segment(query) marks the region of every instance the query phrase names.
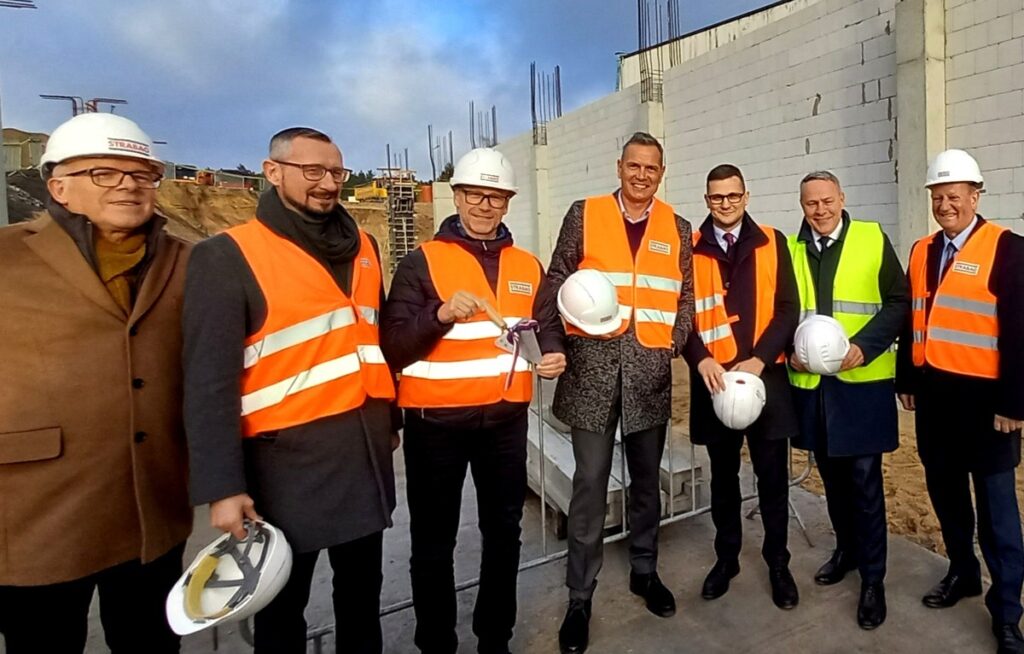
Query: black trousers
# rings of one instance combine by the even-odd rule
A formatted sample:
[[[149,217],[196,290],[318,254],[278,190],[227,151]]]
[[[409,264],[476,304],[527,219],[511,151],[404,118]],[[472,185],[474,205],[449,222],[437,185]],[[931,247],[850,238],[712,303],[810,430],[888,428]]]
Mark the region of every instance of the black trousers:
[[[172,632],[165,618],[165,603],[168,592],[182,573],[182,558],[184,547],[183,543],[147,565],[137,560],[124,563],[77,580],[49,585],[20,587],[0,586],[0,632],[5,636],[7,654],[80,654],[84,651],[87,638],[89,609],[95,589],[99,593],[101,621],[107,646],[113,654],[134,654],[141,652],[159,654],[179,652],[179,637]]]
[[[382,579],[382,532],[376,532],[367,536],[328,548],[327,552],[332,570],[332,597],[336,629],[336,651],[340,653],[365,654],[381,654],[383,647],[379,614]],[[305,654],[307,629],[304,612],[309,599],[312,579],[320,551],[294,554],[291,574],[285,586],[270,604],[254,616],[255,654]]]
[[[995,624],[1017,624],[1022,616],[1021,593],[1024,582],[1024,546],[1015,487],[1015,468],[993,473],[968,472],[951,460],[943,462],[936,458],[924,462],[928,492],[940,524],[950,563],[950,572],[967,577],[980,578],[980,565],[974,550],[975,512],[970,493],[970,482],[973,477],[977,517],[978,542],[992,578],[992,584],[984,599]]]
[[[467,467],[471,471],[477,494],[478,524],[482,539],[482,555],[479,590],[473,616],[473,629],[480,652],[504,651],[512,637],[517,613],[516,591],[521,541],[521,521],[527,485],[526,470],[527,413],[497,426],[485,429],[456,429],[428,422],[407,410],[404,434],[404,448],[412,550],[410,568],[416,625],[414,642],[423,653],[455,653],[459,646],[456,633],[457,609],[454,575],[454,552],[460,519],[462,493]]]
[[[886,572],[887,534],[881,454],[845,457],[829,457],[825,452],[817,452],[815,456],[825,489],[828,511],[836,536],[836,548],[852,556],[858,561],[862,583],[883,582]]]
[[[787,547],[789,515],[788,500],[788,439],[747,439],[751,458],[756,477],[760,511],[765,533],[761,554],[769,566],[787,565],[791,557]],[[718,559],[724,561],[737,561],[742,547],[740,468],[743,434],[737,433],[723,436],[707,446],[711,467],[711,510],[713,522],[716,528],[715,549]]]
[[[571,599],[590,599],[596,588],[598,575],[603,563],[603,537],[609,479],[612,465],[615,435],[621,409],[620,398],[616,392],[607,425],[602,433],[572,428],[572,444],[576,468],[574,475],[568,518],[568,554],[566,582]],[[623,439],[626,461],[630,477],[628,496],[629,553],[631,569],[640,575],[656,572],[658,531],[661,512],[660,495],[660,464],[666,438],[666,423],[654,427],[625,435]]]

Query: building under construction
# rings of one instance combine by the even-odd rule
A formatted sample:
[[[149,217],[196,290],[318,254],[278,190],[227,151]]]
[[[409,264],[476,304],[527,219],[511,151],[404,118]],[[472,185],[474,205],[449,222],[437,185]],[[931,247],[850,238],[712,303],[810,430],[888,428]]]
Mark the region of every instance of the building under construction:
[[[417,246],[414,213],[418,185],[414,176],[414,171],[407,168],[390,168],[379,168],[386,194],[388,231],[389,235],[390,271],[393,273],[402,259]]]

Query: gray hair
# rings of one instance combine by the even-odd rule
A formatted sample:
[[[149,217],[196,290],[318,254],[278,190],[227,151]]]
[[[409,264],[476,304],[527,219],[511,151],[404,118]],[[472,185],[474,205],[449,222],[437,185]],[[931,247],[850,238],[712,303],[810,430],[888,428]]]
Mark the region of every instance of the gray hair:
[[[801,180],[800,184],[801,188],[803,185],[812,181],[828,181],[833,183],[837,189],[841,190],[841,185],[839,179],[832,172],[825,170],[810,172]]]
[[[271,138],[269,145],[269,158],[272,160],[280,159],[288,156],[290,152],[292,142],[298,138],[308,138],[328,143],[332,143],[331,138],[319,130],[307,127],[292,127],[280,131]]]

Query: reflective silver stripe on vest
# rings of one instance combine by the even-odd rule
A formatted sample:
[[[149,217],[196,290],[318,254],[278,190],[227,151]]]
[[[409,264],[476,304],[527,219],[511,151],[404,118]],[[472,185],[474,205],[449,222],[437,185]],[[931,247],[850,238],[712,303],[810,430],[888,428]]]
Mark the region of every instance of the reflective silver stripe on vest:
[[[964,331],[945,328],[928,327],[928,338],[932,339],[994,351],[998,349],[998,338]]]
[[[800,316],[800,320],[801,322],[806,319],[815,315],[817,315],[816,310],[812,309],[806,309],[801,311]]]
[[[374,365],[385,365],[386,361],[380,347],[376,345],[360,345],[356,347],[359,359],[362,363]]]
[[[708,311],[719,305],[724,306],[724,296],[720,294],[714,294],[695,300],[695,303],[697,313]]]
[[[678,293],[682,290],[682,282],[674,279],[658,276],[641,274],[636,276],[636,287]]]
[[[242,396],[241,401],[241,415],[245,416],[280,403],[289,396],[319,385],[356,373],[360,370],[359,354],[352,353],[317,365],[309,369],[279,382]]]
[[[645,309],[639,308],[635,310],[637,323],[657,323],[674,326],[676,318],[676,313],[672,312],[662,311],[654,309]]]
[[[702,340],[706,345],[722,339],[730,337],[732,332],[730,325],[722,325],[709,330],[701,331],[700,334]]]
[[[860,315],[874,315],[880,312],[883,304],[879,303],[862,302],[839,300],[833,300],[833,313],[842,313]]]
[[[914,298],[912,301],[912,310],[924,310],[926,307],[926,298]]]
[[[620,286],[630,287],[633,285],[634,275],[630,272],[610,272],[600,271],[609,278],[613,285]]]
[[[913,339],[914,343],[924,343],[924,331],[914,330],[913,333]]]
[[[403,377],[437,380],[451,380],[485,378],[492,378],[508,373],[512,366],[512,354],[503,354],[492,358],[452,362],[418,361],[408,366],[401,371]],[[520,357],[516,359],[515,372],[527,372],[531,369],[528,362]]]
[[[360,307],[359,309],[360,313],[367,322],[372,325],[378,325],[378,310],[368,307]]]
[[[442,338],[446,340],[454,340],[459,341],[476,340],[488,338],[498,338],[502,332],[500,328],[489,320],[482,320],[465,323],[454,323],[452,327]],[[504,320],[507,326],[513,325],[523,319],[518,317],[506,317]]]
[[[262,358],[296,345],[307,342],[327,334],[332,331],[353,325],[355,321],[355,315],[351,307],[345,307],[304,321],[266,335],[263,339],[246,347],[244,351],[244,368],[250,368]]]
[[[976,314],[988,317],[996,317],[997,313],[997,308],[995,302],[990,302],[968,299],[940,294],[936,296],[933,302],[933,307],[937,306]]]

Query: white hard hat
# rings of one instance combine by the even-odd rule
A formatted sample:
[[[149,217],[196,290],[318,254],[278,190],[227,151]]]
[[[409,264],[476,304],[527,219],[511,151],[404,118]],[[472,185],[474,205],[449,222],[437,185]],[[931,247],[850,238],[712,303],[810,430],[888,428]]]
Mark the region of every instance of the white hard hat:
[[[797,359],[808,371],[822,375],[835,375],[840,369],[842,362],[849,350],[850,343],[841,324],[832,317],[821,315],[814,315],[805,319],[798,325],[794,337],[794,352]]]
[[[69,120],[57,127],[50,136],[40,163],[40,168],[45,178],[54,165],[73,158],[92,156],[99,157],[113,156],[140,159],[158,164],[162,170],[164,163],[153,153],[153,141],[136,123],[124,117],[109,113],[83,113]]]
[[[588,334],[597,336],[609,334],[619,329],[622,323],[616,288],[609,278],[603,273],[595,269],[580,269],[568,277],[560,288],[557,297],[557,304],[560,314],[567,322]]]
[[[746,429],[758,419],[766,403],[766,392],[764,384],[760,377],[751,373],[739,371],[730,371],[723,374],[725,389],[713,394],[712,401],[715,414],[726,427],[736,430]]]
[[[258,523],[246,521],[247,536],[242,542],[227,532],[200,552],[171,590],[166,601],[166,616],[173,631],[179,635],[191,634],[221,623],[241,621],[265,607],[285,585],[291,572],[292,562],[291,548],[279,530],[265,522]]]
[[[925,186],[929,187],[939,184],[958,182],[968,182],[982,186],[984,180],[978,163],[971,155],[961,149],[949,149],[940,153],[931,160],[928,167]]]
[[[507,191],[515,194],[518,190],[516,183],[515,174],[511,163],[502,153],[492,148],[476,148],[463,155],[454,167],[454,171],[450,181],[451,186],[467,185],[490,188]]]

